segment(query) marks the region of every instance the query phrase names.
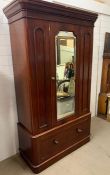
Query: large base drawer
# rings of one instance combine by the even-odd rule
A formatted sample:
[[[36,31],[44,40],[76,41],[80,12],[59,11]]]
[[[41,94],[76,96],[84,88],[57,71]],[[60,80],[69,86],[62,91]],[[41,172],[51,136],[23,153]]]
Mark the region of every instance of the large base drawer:
[[[61,151],[66,149],[72,145],[83,139],[89,135],[90,133],[90,120],[88,119],[89,120],[85,120],[76,124],[71,125],[73,126],[68,126],[50,133],[44,136],[39,138],[38,143],[39,147],[38,145],[39,156],[40,162],[44,161],[60,152]]]
[[[34,172],[37,173],[41,172],[43,170],[52,164],[66,155],[70,153],[74,150],[78,148],[89,141],[90,137],[90,117],[88,116],[84,118],[80,120],[81,119],[68,123],[65,124],[65,125],[54,128],[43,133],[33,136],[29,133],[20,125],[18,125],[19,130],[20,152],[22,156],[26,161]]]

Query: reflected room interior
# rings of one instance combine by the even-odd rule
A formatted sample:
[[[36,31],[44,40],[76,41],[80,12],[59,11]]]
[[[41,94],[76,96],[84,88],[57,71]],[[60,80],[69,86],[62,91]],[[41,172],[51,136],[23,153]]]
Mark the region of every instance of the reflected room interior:
[[[57,99],[57,118],[58,120],[73,114],[75,113],[75,81],[76,63],[76,38],[73,33],[73,32],[60,31],[56,37],[56,73]]]

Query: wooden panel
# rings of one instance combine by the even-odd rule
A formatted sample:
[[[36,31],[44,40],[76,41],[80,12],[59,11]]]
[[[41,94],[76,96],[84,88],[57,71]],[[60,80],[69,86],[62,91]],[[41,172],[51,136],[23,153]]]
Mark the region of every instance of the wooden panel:
[[[25,130],[26,129],[21,126],[23,125],[18,124],[18,129],[19,143],[19,150],[23,152],[24,152],[24,153],[26,156],[30,161],[30,162],[34,162],[33,161],[34,152],[33,154],[32,144],[31,135],[29,135],[29,133]]]
[[[91,75],[92,59],[92,30],[90,28],[86,29],[87,28],[82,28],[81,31],[82,45],[81,43],[82,49],[81,51],[82,55],[82,67],[83,65],[82,70],[82,74],[83,72],[82,78],[83,76],[82,83],[83,84],[82,87],[82,112],[85,113],[90,111],[90,96],[91,80]]]
[[[40,132],[49,128],[50,126],[51,128],[51,121],[50,98],[51,100],[50,93],[50,76],[50,64],[49,45],[49,26],[48,22],[43,21],[43,24],[41,20],[36,21],[32,20],[34,21],[29,21],[28,25],[30,29],[29,32],[29,37],[30,57],[30,63],[32,71],[32,93],[34,117],[33,120],[34,132]]]
[[[102,74],[101,87],[101,93],[109,93],[110,91],[110,74],[109,76],[110,70],[110,59],[108,58],[104,59],[103,60]]]
[[[30,92],[31,84],[30,85],[31,81],[30,73],[28,52],[27,43],[27,37],[26,24],[26,20],[24,19],[21,20],[16,22],[10,25],[11,42],[12,50],[13,63],[15,82],[15,86],[17,102],[17,105],[19,121],[25,128],[31,132],[32,132],[32,126],[31,115],[32,117],[31,108],[31,96]]]
[[[107,57],[107,55],[110,60],[110,33],[107,33],[106,31],[105,38],[104,51],[104,57]]]
[[[103,93],[101,93],[100,95],[99,93],[98,106],[98,114],[101,114],[106,115],[107,113],[107,94]]]
[[[38,105],[37,103],[38,111],[39,115],[38,116],[39,124],[38,122],[39,128],[41,128],[47,126],[47,122],[45,117],[46,111],[46,106],[44,100],[45,98],[46,100],[46,90],[45,86],[46,82],[45,75],[46,72],[45,67],[45,53],[44,46],[45,48],[44,37],[44,30],[41,29],[43,28],[35,28],[34,33],[34,40],[35,56],[36,73],[36,81],[37,93]]]
[[[83,79],[84,77],[83,82],[83,111],[86,111],[88,107],[88,93],[89,95],[88,89],[88,85],[89,81],[88,83],[89,78],[88,80],[89,76],[89,63],[88,65],[89,61],[90,49],[90,34],[89,33],[85,33],[84,36],[84,55],[82,56],[84,56],[83,60],[84,58],[83,63],[84,67],[83,68]]]

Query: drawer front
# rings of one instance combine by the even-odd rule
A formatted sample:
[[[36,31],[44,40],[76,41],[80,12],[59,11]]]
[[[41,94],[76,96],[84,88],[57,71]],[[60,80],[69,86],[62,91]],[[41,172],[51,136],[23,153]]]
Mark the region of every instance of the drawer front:
[[[65,128],[59,129],[61,130],[55,131],[53,134],[52,132],[47,135],[40,138],[39,141],[39,156],[40,162],[41,162],[48,159],[49,158],[66,149],[70,146],[71,146],[88,136],[90,133],[90,120],[86,120],[84,121],[79,123],[72,126],[70,126]]]

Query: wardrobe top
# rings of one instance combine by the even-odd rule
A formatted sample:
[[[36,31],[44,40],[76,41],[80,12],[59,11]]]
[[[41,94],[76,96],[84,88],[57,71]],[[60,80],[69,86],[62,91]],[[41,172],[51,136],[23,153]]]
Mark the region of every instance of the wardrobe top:
[[[13,1],[3,9],[4,12],[8,19],[9,19],[15,16],[21,12],[23,12],[22,14],[26,12],[28,15],[28,12],[38,13],[47,15],[60,16],[64,17],[69,18],[79,19],[83,21],[87,21],[91,23],[93,23],[95,22],[97,18],[97,14],[95,13],[90,12],[82,10],[77,9],[69,6],[60,5],[52,2],[49,2],[41,0],[15,0]],[[26,18],[26,13],[25,16]]]

